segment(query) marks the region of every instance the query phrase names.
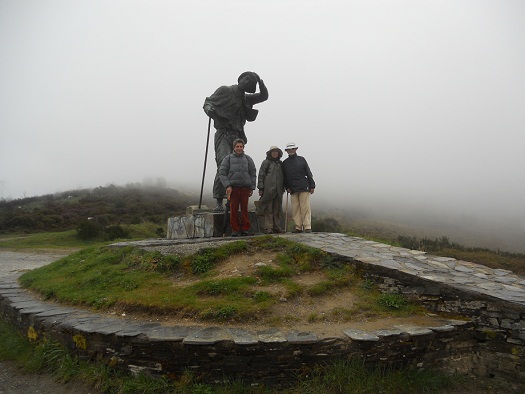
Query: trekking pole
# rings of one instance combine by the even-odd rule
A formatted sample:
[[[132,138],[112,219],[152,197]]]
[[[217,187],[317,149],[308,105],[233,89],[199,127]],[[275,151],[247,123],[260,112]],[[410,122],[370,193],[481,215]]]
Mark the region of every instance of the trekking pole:
[[[286,202],[285,207],[285,227],[284,231],[285,233],[287,232],[288,222],[288,199],[289,193],[287,192]]]
[[[206,150],[205,151],[204,165],[202,179],[201,186],[199,203],[199,207],[197,208],[201,209],[202,199],[203,193],[203,189],[205,177],[206,168],[208,152],[209,142],[210,133],[211,121],[211,117],[209,117],[208,127],[207,134]]]

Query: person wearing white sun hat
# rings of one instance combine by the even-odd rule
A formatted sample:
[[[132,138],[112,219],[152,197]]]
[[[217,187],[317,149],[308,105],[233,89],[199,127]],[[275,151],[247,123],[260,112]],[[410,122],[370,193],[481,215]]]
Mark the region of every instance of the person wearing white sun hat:
[[[316,186],[313,175],[305,158],[296,154],[298,147],[295,143],[291,142],[286,145],[285,150],[288,154],[288,158],[284,160],[282,166],[283,170],[284,186],[287,192],[291,194],[292,212],[292,216],[295,226],[293,232],[297,233],[304,232],[308,233],[312,232],[311,225],[310,195],[313,194]]]

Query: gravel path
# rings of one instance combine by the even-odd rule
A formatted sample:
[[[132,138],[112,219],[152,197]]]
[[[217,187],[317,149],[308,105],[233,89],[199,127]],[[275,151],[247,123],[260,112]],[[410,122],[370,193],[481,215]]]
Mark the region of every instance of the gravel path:
[[[34,374],[26,373],[18,368],[15,363],[7,361],[0,361],[0,394],[84,394],[97,393],[97,391],[84,384],[79,384],[75,382],[65,384],[56,382],[52,376],[48,374]],[[67,255],[69,252],[65,251],[41,252],[18,252],[3,250],[0,249],[0,277],[23,272],[40,267]]]
[[[3,250],[0,250],[0,277],[16,273],[23,272],[37,268],[50,263],[67,255],[69,252],[63,251],[58,252],[54,251],[50,252],[46,251],[26,252],[19,252]]]

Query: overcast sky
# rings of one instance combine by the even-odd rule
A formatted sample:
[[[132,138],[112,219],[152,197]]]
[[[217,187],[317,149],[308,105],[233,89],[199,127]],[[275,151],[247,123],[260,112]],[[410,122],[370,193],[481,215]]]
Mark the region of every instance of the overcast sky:
[[[525,221],[525,8],[524,0],[288,1],[264,1],[0,0],[0,198],[19,198],[77,189],[163,178],[173,185],[188,185],[200,190],[208,122],[201,105],[221,85],[235,85],[239,74],[248,70],[257,72],[269,87],[270,99],[256,106],[260,117],[246,126],[248,153],[259,167],[268,147],[294,141],[299,147],[298,154],[307,158],[318,186],[314,198],[320,200],[385,202],[400,201],[416,206],[460,208],[480,212],[497,211]],[[209,196],[215,167],[213,149],[210,145],[205,191]]]

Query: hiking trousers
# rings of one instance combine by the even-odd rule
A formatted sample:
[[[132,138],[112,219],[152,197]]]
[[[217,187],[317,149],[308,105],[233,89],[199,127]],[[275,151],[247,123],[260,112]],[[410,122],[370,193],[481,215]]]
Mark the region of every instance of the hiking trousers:
[[[310,196],[311,192],[307,191],[302,192],[296,192],[291,194],[292,216],[293,220],[295,224],[295,228],[299,230],[311,230],[311,219]]]
[[[251,189],[248,187],[233,187],[230,196],[230,223],[232,232],[247,231],[249,230],[251,225],[250,223],[248,211],[248,202],[250,195]],[[241,212],[240,219],[239,218],[239,207]]]

